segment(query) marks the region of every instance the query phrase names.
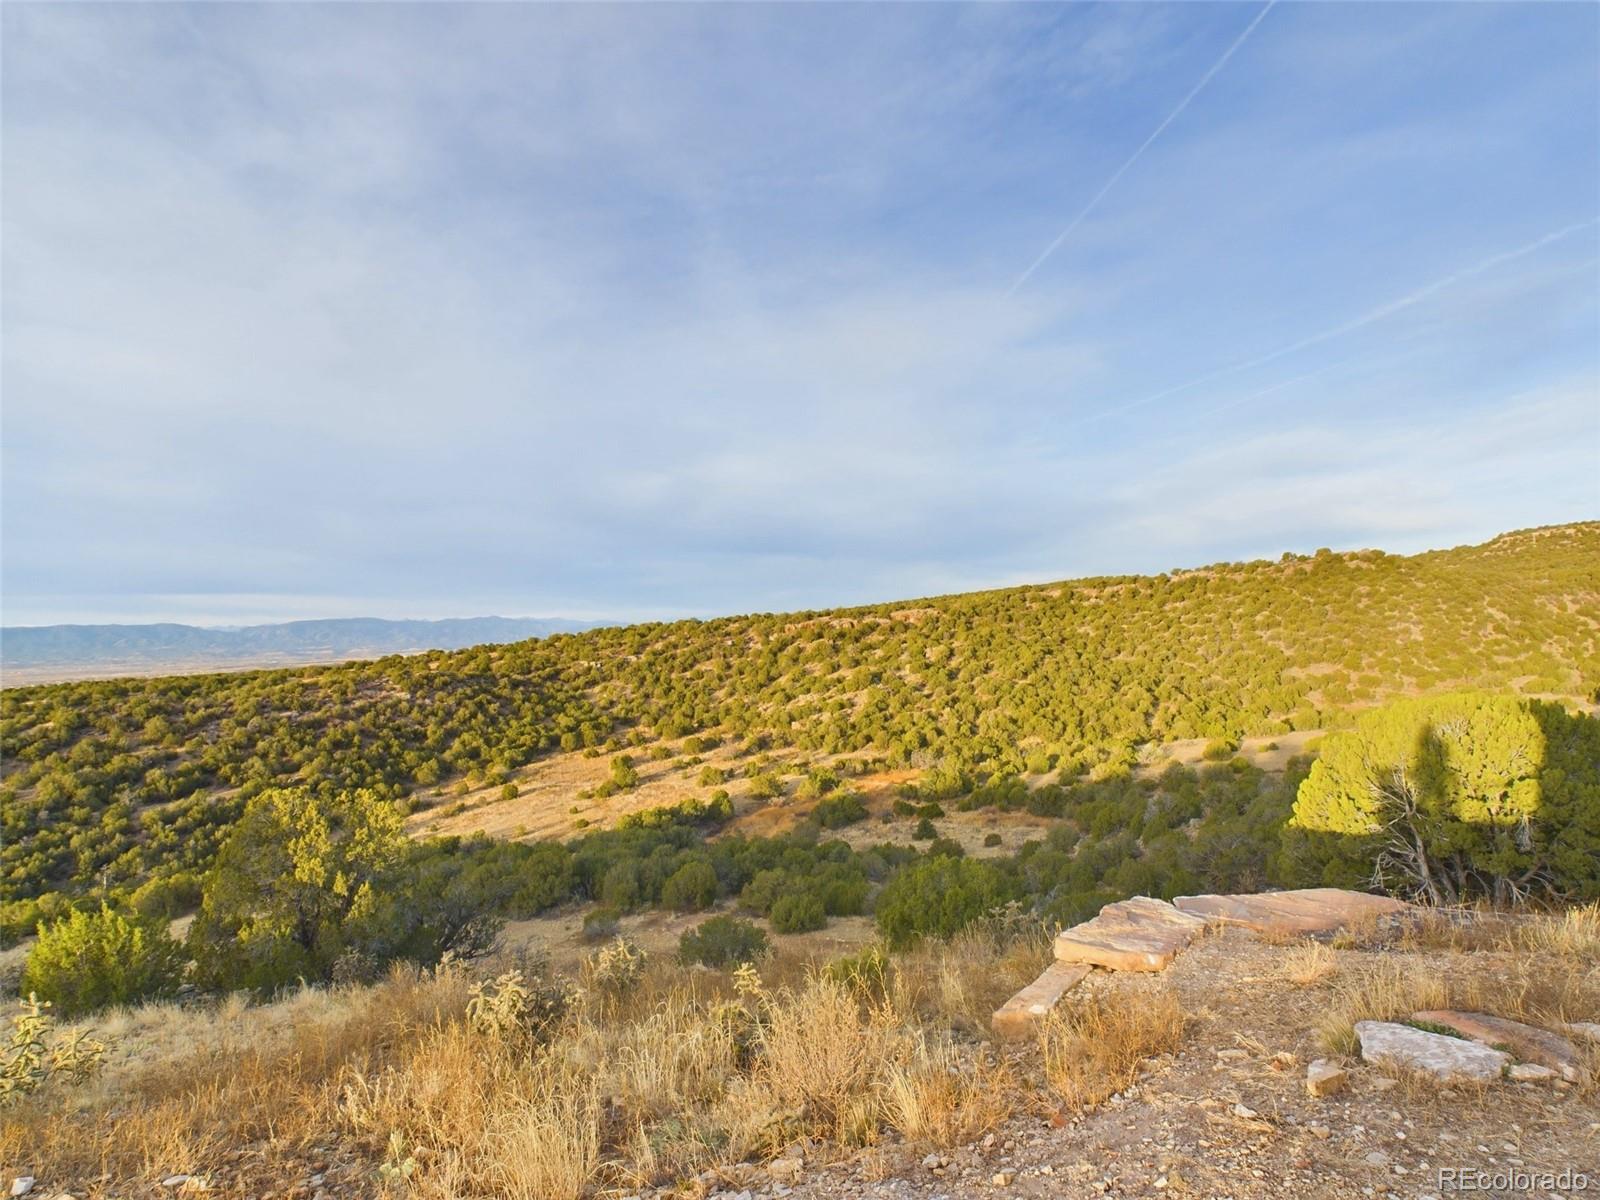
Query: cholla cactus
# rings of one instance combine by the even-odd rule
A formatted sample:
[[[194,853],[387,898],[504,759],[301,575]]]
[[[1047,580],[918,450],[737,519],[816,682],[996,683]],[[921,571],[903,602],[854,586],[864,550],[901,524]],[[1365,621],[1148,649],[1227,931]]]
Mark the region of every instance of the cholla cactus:
[[[588,959],[585,965],[585,977],[589,988],[613,998],[624,993],[638,982],[644,970],[647,955],[635,945],[619,936]]]
[[[736,994],[742,997],[758,1000],[764,997],[764,990],[760,975],[751,962],[741,962],[732,973]]]
[[[510,1043],[529,1046],[542,1043],[551,1029],[563,1018],[571,1004],[571,993],[565,982],[560,980],[528,980],[521,970],[513,969],[503,973],[491,981],[472,984],[467,1009],[467,1018],[471,1027],[481,1035]]]
[[[30,992],[19,1013],[12,1020],[12,1032],[7,1045],[0,1053],[0,1105],[10,1103],[35,1090],[51,1078],[63,1078],[72,1083],[80,1082],[92,1075],[102,1064],[108,1046],[84,1030],[52,1039],[53,1019],[47,1011],[51,1004]]]

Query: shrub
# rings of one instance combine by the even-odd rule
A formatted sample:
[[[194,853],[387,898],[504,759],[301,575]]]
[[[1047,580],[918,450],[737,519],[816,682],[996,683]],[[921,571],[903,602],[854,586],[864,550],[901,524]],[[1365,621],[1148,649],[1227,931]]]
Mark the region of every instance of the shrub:
[[[74,1016],[114,1004],[125,1004],[172,995],[182,980],[185,956],[180,945],[171,938],[164,921],[128,916],[102,905],[98,913],[75,912],[51,927],[40,926],[39,939],[30,952],[23,974],[22,990],[42,997],[64,1016]]]
[[[924,935],[948,937],[965,926],[1017,897],[1018,889],[1010,877],[985,860],[939,857],[913,865],[891,878],[877,897],[876,914],[879,927],[891,949],[904,949]]]
[[[852,792],[823,798],[816,806],[812,815],[821,827],[828,829],[840,828],[863,820],[867,815],[867,811],[860,797]]]
[[[937,838],[937,831],[930,818],[925,816],[920,819],[911,836],[913,841],[927,841]]]
[[[202,900],[202,880],[191,872],[178,872],[152,878],[135,890],[129,899],[131,907],[142,916],[170,920],[196,909]]]
[[[811,769],[796,791],[797,798],[809,799],[823,796],[837,788],[840,783],[840,777],[830,769],[817,767]]]
[[[300,788],[264,791],[250,802],[207,878],[202,909],[189,934],[200,979],[206,986],[266,990],[297,980],[327,981],[335,962],[352,949],[380,963],[404,955],[411,948],[401,944],[407,923],[415,933],[421,911],[398,876],[409,849],[394,809],[370,790],[322,798]],[[416,888],[418,898],[433,889]]]
[[[997,832],[991,832],[986,834],[983,842],[984,847],[994,847],[1002,845],[1003,839],[1001,835]]]
[[[627,910],[637,907],[643,901],[637,867],[633,861],[618,861],[607,869],[601,881],[597,897],[603,905],[614,909]]]
[[[683,865],[666,880],[661,890],[661,905],[683,912],[699,911],[709,907],[715,902],[718,892],[718,881],[715,871],[709,863],[701,860],[694,860]]]
[[[617,790],[629,790],[637,786],[639,779],[638,773],[629,755],[622,754],[614,757],[610,764],[610,784]]]
[[[607,906],[601,906],[595,908],[585,915],[582,924],[583,938],[592,941],[604,941],[617,936],[621,913],[618,908]]]
[[[769,772],[762,772],[753,776],[750,781],[749,793],[753,798],[764,799],[777,798],[783,794],[783,788],[780,780],[773,774]]]
[[[516,799],[520,793],[517,784],[508,782],[501,787],[500,794],[501,801],[510,801]]]
[[[1328,734],[1320,757],[1300,786],[1285,839],[1285,856],[1305,878],[1346,886],[1374,880],[1440,904],[1486,899],[1508,906],[1536,892],[1552,898],[1589,899],[1600,895],[1600,718],[1571,714],[1558,705],[1511,696],[1465,693],[1400,701],[1362,715],[1352,730]]]
[[[716,967],[757,961],[769,952],[770,944],[766,935],[750,921],[724,915],[710,919],[681,935],[678,954],[681,961]]]
[[[801,893],[782,896],[772,906],[770,918],[773,929],[780,933],[796,933],[820,929],[826,926],[827,917],[822,900],[814,894]]]
[[[1238,744],[1230,739],[1210,739],[1203,749],[1201,756],[1203,760],[1210,762],[1225,762],[1232,758],[1238,749]]]
[[[727,773],[724,769],[710,765],[706,765],[701,770],[698,776],[698,782],[700,786],[714,787],[726,783]]]

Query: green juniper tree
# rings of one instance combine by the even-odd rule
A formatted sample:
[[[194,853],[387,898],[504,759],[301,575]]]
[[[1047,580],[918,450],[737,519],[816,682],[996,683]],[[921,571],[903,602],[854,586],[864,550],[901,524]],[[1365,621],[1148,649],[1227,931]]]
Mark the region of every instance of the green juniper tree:
[[[1286,855],[1325,883],[1348,884],[1370,881],[1441,904],[1486,899],[1507,906],[1534,894],[1581,900],[1600,895],[1600,720],[1540,701],[1479,693],[1463,693],[1396,702],[1363,715],[1352,730],[1329,735],[1298,795],[1286,837]]]

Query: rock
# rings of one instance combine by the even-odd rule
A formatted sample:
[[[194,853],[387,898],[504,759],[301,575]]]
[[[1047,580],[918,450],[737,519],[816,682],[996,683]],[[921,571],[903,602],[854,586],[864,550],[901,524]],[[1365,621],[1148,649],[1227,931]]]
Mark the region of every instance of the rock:
[[[1204,918],[1179,911],[1171,904],[1147,897],[1138,897],[1104,906],[1096,917],[1059,933],[1055,942],[1055,957],[1061,962],[1097,965],[1117,970],[1160,971],[1209,923]]]
[[[995,1173],[991,1178],[991,1183],[997,1187],[1008,1187],[1015,1177],[1015,1173],[1011,1171],[1001,1171]]]
[[[179,1188],[186,1184],[191,1177],[187,1174],[174,1174],[164,1178],[160,1182],[160,1186],[164,1188],[174,1189]]]
[[[1217,1059],[1223,1062],[1237,1062],[1247,1060],[1250,1056],[1248,1051],[1238,1048],[1221,1049],[1216,1052]]]
[[[1331,1130],[1328,1126],[1314,1125],[1310,1125],[1305,1128],[1310,1135],[1320,1140],[1328,1140],[1331,1136]]]
[[[1343,1068],[1329,1062],[1325,1059],[1314,1060],[1307,1068],[1306,1085],[1308,1094],[1314,1097],[1324,1097],[1342,1091],[1347,1087],[1349,1080],[1348,1074]]]
[[[1572,1022],[1562,1025],[1563,1031],[1572,1036],[1594,1043],[1600,1043],[1600,1023],[1592,1022]]]
[[[1507,1070],[1507,1078],[1516,1082],[1544,1082],[1556,1078],[1557,1072],[1546,1066],[1536,1063],[1515,1063]]]
[[[1259,1115],[1256,1111],[1241,1103],[1235,1103],[1232,1107],[1231,1112],[1236,1116],[1247,1120],[1254,1119]]]
[[[1363,1160],[1367,1165],[1375,1167],[1382,1167],[1387,1165],[1389,1161],[1388,1155],[1383,1150],[1372,1150],[1364,1156]]]
[[[1364,1060],[1396,1068],[1418,1071],[1444,1081],[1497,1080],[1512,1060],[1507,1054],[1473,1042],[1394,1023],[1368,1020],[1357,1022],[1355,1027]]]
[[[924,1169],[932,1170],[940,1167],[940,1156],[936,1153],[930,1153],[922,1160],[921,1164]]]
[[[1413,911],[1411,906],[1392,898],[1333,888],[1308,889],[1254,894],[1181,896],[1172,903],[1181,910],[1214,921],[1237,924],[1259,932],[1281,935],[1333,932],[1355,922],[1405,914]]]
[[[793,1182],[799,1179],[803,1171],[803,1163],[799,1158],[783,1157],[771,1161],[767,1167],[769,1175],[775,1180]]]
[[[1453,1010],[1431,1010],[1413,1014],[1413,1019],[1450,1028],[1477,1042],[1507,1046],[1518,1059],[1549,1067],[1570,1081],[1581,1081],[1583,1073],[1579,1052],[1573,1043],[1557,1034],[1512,1020],[1488,1014]]]
[[[1091,967],[1082,963],[1055,962],[1034,981],[1020,990],[991,1016],[991,1027],[1001,1039],[1017,1039],[1029,1036],[1048,1015],[1064,994],[1083,980],[1090,973]]]
[[[13,1179],[10,1191],[11,1197],[20,1197],[28,1195],[33,1189],[36,1181],[34,1176],[21,1176]]]

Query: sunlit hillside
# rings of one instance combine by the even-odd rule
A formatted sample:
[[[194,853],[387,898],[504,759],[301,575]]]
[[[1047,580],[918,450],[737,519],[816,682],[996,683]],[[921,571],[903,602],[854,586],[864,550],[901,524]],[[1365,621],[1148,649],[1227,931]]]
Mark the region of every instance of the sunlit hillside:
[[[1403,557],[1372,551],[1302,555],[1137,577],[1100,578],[830,611],[638,625],[509,645],[319,668],[29,687],[4,691],[4,893],[13,929],[30,929],[36,897],[129,890],[154,877],[203,871],[248,798],[271,785],[300,784],[324,796],[365,787],[411,811],[495,795],[549,756],[633,753],[648,775],[652,755],[680,766],[673,802],[727,788],[743,803],[793,795],[807,771],[850,759],[862,769],[902,769],[945,798],[986,780],[1013,776],[1098,777],[1152,758],[1155,747],[1184,739],[1236,739],[1339,726],[1354,711],[1393,695],[1467,686],[1588,700],[1600,681],[1600,522],[1508,533],[1484,544]],[[628,789],[597,767],[571,785],[573,805]],[[742,760],[703,770],[714,745]],[[749,770],[750,755],[777,755],[774,770]]]

